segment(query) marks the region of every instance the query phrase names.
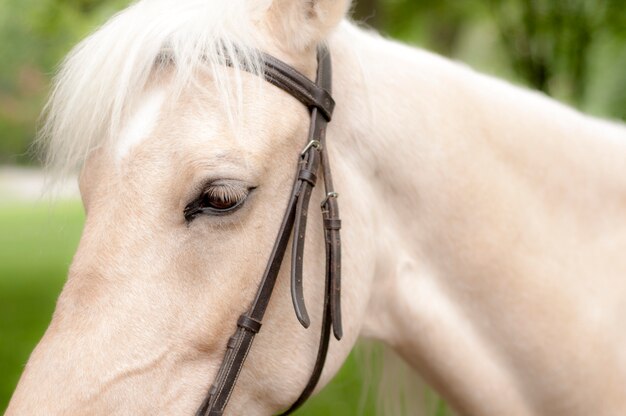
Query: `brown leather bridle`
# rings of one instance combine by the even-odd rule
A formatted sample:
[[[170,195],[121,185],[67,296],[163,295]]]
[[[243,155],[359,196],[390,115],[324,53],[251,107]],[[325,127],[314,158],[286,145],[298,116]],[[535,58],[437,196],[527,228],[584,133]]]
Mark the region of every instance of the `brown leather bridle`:
[[[214,382],[195,416],[222,416],[255,336],[261,328],[262,320],[270,300],[286,249],[293,229],[293,240],[291,258],[291,291],[293,304],[297,318],[304,327],[308,328],[310,321],[304,301],[302,279],[302,270],[305,236],[309,203],[320,163],[322,167],[326,196],[321,205],[324,229],[326,253],[326,274],[324,304],[320,341],[315,365],[310,378],[299,397],[283,415],[291,414],[310,397],[322,373],[328,349],[331,326],[336,339],[340,340],[342,336],[340,297],[341,258],[340,237],[341,222],[338,209],[337,194],[334,190],[325,140],[327,124],[331,119],[335,103],[330,94],[332,85],[330,53],[326,47],[319,47],[317,55],[318,65],[315,83],[285,63],[269,55],[261,53],[264,79],[288,93],[309,108],[311,122],[307,142],[299,157],[298,169],[284,217],[257,293],[248,311],[239,317],[235,334],[229,338],[225,355]]]

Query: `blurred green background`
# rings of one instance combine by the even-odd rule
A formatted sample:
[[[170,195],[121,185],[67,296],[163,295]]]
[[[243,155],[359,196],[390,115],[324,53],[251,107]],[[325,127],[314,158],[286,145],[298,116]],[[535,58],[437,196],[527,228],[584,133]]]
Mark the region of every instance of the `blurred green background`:
[[[5,408],[29,354],[47,326],[79,237],[83,221],[82,208],[74,196],[50,205],[38,197],[43,181],[36,160],[28,151],[36,131],[37,121],[56,66],[75,43],[129,2],[124,0],[0,0],[0,410]],[[626,0],[620,0],[380,0],[361,0],[354,8],[354,19],[378,29],[387,35],[468,63],[477,69],[541,91],[591,114],[626,121]],[[357,362],[352,356],[333,383],[298,415],[355,414],[376,414],[372,389],[363,389]],[[447,413],[441,402],[432,407],[432,413],[441,416]],[[362,402],[361,391],[368,393]]]

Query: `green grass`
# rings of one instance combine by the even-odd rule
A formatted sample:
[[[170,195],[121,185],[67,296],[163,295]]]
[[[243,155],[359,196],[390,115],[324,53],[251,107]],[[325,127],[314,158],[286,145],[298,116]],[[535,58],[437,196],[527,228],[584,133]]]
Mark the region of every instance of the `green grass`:
[[[0,204],[0,409],[5,408],[29,355],[48,325],[58,295],[62,287],[72,255],[76,248],[83,221],[82,209],[78,203],[62,203],[54,205],[43,203],[5,203]]]
[[[30,353],[47,328],[58,296],[64,283],[69,265],[78,243],[84,219],[82,208],[78,202],[65,202],[56,204],[4,202],[0,204],[0,410],[5,409]],[[367,399],[360,414],[361,381],[355,358],[351,356],[335,379],[320,395],[309,401],[296,415],[307,416],[335,414],[342,415],[375,415],[373,400]]]

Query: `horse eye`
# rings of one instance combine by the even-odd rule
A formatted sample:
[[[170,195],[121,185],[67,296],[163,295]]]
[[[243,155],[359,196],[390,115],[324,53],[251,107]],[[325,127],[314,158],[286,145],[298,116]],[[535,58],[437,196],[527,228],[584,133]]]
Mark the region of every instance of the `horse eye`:
[[[202,208],[210,208],[220,210],[224,210],[229,209],[235,206],[238,201],[227,196],[220,196],[216,195],[204,194],[202,201]]]
[[[223,182],[225,183],[212,183],[193,201],[184,210],[185,220],[190,221],[201,214],[212,215],[223,215],[232,213],[242,206],[248,196],[250,189],[240,186],[242,185]]]

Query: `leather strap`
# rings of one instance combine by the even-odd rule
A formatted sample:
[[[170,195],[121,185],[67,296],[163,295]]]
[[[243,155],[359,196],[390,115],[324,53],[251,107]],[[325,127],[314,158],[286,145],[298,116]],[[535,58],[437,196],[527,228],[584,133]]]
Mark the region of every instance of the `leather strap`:
[[[334,190],[328,155],[324,145],[321,152],[321,157],[324,174],[324,179],[327,196],[321,206],[325,231],[326,255],[326,268],[327,284],[329,286],[327,295],[330,301],[329,310],[331,316],[334,335],[337,340],[341,340],[343,333],[341,310],[341,244],[340,231],[342,223],[339,216],[339,209],[337,200],[338,195]]]
[[[271,297],[292,230],[294,234],[292,253],[292,298],[297,317],[305,328],[311,323],[304,302],[302,286],[302,266],[308,209],[312,189],[315,185],[320,163],[323,169],[327,197],[322,205],[325,228],[326,262],[326,277],[321,337],[315,365],[310,378],[299,398],[283,415],[290,414],[309,398],[318,382],[323,369],[328,349],[331,326],[337,339],[341,339],[342,331],[339,297],[340,291],[340,247],[338,209],[325,147],[326,124],[331,120],[334,102],[330,94],[332,84],[330,54],[324,46],[318,49],[318,66],[316,84],[286,64],[266,54],[261,54],[264,62],[264,75],[267,81],[287,92],[307,106],[311,112],[311,123],[308,143],[298,165],[298,170],[284,216],[258,291],[247,313],[240,316],[235,334],[228,340],[225,355],[213,385],[195,416],[219,416],[223,414],[256,334],[261,328],[261,323]]]
[[[264,73],[267,81],[284,90],[311,109],[316,108],[321,111],[327,121],[331,120],[335,104],[331,94],[331,89],[324,87],[317,79],[315,83],[302,74],[288,65],[268,54],[261,53],[264,64]],[[320,47],[318,51],[318,66],[320,63],[320,53],[327,55],[330,63],[330,55],[326,47]],[[331,75],[329,72],[328,76],[324,75],[324,78],[329,80],[329,86],[331,81]]]

